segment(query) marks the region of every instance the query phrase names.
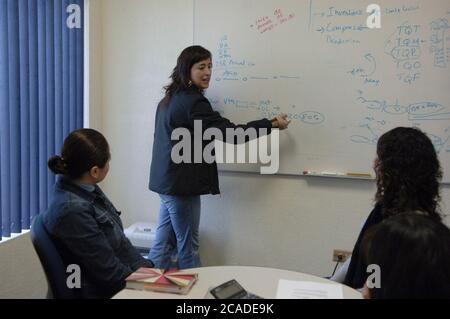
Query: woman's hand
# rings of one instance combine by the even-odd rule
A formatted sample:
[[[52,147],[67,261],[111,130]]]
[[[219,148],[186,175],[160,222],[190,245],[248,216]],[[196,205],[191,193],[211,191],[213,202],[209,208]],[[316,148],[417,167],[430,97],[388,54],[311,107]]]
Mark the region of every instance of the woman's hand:
[[[271,120],[272,124],[272,128],[278,128],[281,130],[287,129],[291,121],[287,119],[288,115],[284,113],[282,113],[275,118]]]

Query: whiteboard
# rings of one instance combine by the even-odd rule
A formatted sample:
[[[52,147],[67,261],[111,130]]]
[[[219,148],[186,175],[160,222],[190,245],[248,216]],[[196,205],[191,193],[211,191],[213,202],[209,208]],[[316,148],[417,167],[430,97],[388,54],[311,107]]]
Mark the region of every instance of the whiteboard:
[[[316,0],[231,0],[227,1],[207,0],[196,0],[194,10],[194,42],[207,48],[212,52],[214,69],[210,87],[206,94],[215,109],[234,122],[241,123],[260,118],[272,118],[281,112],[287,113],[292,121],[290,128],[280,133],[280,174],[300,174],[304,171],[325,172],[356,172],[373,174],[372,168],[378,139],[383,133],[397,126],[415,126],[426,132],[432,140],[439,155],[444,172],[444,182],[450,182],[450,0],[409,0],[401,1],[379,0],[344,0],[340,1]],[[366,12],[367,6],[375,2],[380,6],[381,29],[368,29],[366,21],[370,14]],[[257,169],[254,165],[234,164],[230,169],[240,171],[253,171]]]

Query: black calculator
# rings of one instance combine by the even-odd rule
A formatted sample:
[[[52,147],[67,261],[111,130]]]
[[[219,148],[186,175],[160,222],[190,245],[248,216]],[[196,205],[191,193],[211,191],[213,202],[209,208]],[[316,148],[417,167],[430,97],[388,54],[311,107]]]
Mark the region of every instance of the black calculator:
[[[263,299],[263,298],[247,291],[235,280],[233,279],[218,286],[210,290],[211,294],[217,299]]]

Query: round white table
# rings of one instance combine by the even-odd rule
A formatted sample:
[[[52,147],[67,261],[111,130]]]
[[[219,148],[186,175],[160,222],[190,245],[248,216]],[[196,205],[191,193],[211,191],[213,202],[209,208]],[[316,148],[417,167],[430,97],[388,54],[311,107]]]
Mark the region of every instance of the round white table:
[[[360,292],[349,287],[323,278],[307,274],[285,270],[269,268],[248,266],[217,266],[215,267],[203,267],[190,269],[185,271],[198,273],[198,280],[187,295],[182,295],[125,289],[116,294],[112,299],[202,299],[206,298],[210,289],[234,278],[248,291],[264,298],[272,299],[276,297],[279,279],[298,281],[306,281],[310,282],[334,284],[343,287],[343,299],[361,299],[362,297]]]

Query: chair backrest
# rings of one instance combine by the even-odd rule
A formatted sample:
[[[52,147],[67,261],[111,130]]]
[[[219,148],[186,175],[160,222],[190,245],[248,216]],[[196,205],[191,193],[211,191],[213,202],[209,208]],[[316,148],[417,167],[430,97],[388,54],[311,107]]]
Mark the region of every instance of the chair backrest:
[[[67,299],[76,298],[74,291],[68,288],[66,283],[68,275],[66,272],[66,268],[58,251],[57,250],[48,233],[43,222],[41,213],[34,218],[34,220],[30,232],[31,240],[43,267],[46,277],[48,285],[48,298],[63,299]]]

